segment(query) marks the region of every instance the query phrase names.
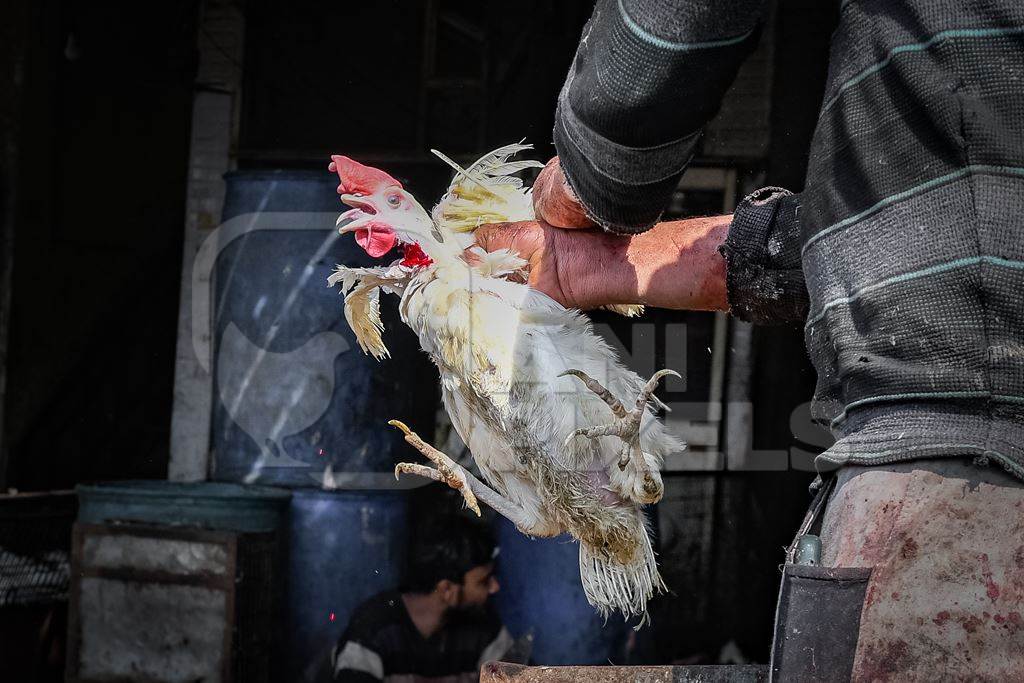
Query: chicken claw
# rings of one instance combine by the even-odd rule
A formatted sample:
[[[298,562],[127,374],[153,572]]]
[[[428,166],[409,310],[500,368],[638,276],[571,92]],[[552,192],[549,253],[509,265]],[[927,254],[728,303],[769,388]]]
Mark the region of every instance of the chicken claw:
[[[654,502],[662,496],[663,486],[647,464],[640,446],[640,431],[642,418],[649,402],[655,403],[659,407],[668,409],[653,393],[660,379],[666,376],[680,377],[679,373],[670,369],[663,369],[655,373],[639,392],[633,409],[629,410],[602,384],[581,370],[569,369],[558,376],[572,375],[581,380],[585,386],[607,404],[617,419],[609,424],[578,428],[569,434],[565,440],[566,448],[576,437],[583,436],[590,438],[605,436],[617,436],[624,442],[617,464],[620,471],[624,471],[632,460],[643,478],[641,502]]]
[[[396,480],[404,473],[414,474],[444,483],[460,492],[466,504],[477,516],[481,515],[480,508],[463,468],[442,452],[423,441],[421,437],[414,432],[404,423],[393,418],[388,424],[401,430],[404,434],[405,441],[414,447],[429,460],[436,465],[436,469],[419,464],[409,463],[398,463],[395,468],[395,474]]]

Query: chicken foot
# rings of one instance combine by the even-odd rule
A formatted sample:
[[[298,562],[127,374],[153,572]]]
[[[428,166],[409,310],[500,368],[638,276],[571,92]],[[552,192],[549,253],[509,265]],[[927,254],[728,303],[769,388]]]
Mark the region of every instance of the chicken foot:
[[[398,463],[395,468],[396,479],[403,473],[413,474],[446,484],[461,493],[467,506],[480,517],[481,513],[477,500],[480,500],[514,524],[522,533],[533,536],[548,536],[557,535],[558,530],[548,530],[542,520],[536,515],[531,515],[527,510],[499,494],[453,460],[446,454],[423,441],[421,437],[399,420],[390,420],[388,424],[401,430],[406,441],[437,466],[437,469],[414,463]]]
[[[643,477],[642,490],[639,502],[644,503],[656,502],[664,491],[659,478],[655,477],[644,456],[640,443],[640,431],[642,418],[649,402],[653,402],[660,408],[668,409],[653,393],[662,377],[669,376],[680,377],[679,373],[670,369],[663,369],[657,372],[651,377],[638,394],[634,407],[629,411],[606,387],[583,371],[571,368],[558,376],[574,376],[581,380],[587,388],[607,404],[617,419],[612,423],[575,429],[565,440],[566,446],[574,439],[582,435],[591,439],[603,436],[616,436],[624,442],[617,463],[619,471],[624,471],[631,461],[636,468],[639,475]]]

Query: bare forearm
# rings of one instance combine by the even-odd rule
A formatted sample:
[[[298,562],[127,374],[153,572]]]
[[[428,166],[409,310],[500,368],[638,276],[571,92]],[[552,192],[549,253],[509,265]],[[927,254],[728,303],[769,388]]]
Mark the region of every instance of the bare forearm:
[[[718,249],[726,239],[732,216],[726,215],[660,223],[647,232],[631,237],[564,231],[564,239],[580,241],[572,249],[559,249],[558,279],[568,297],[585,307],[614,303],[638,303],[661,308],[696,310],[727,310],[726,265]]]

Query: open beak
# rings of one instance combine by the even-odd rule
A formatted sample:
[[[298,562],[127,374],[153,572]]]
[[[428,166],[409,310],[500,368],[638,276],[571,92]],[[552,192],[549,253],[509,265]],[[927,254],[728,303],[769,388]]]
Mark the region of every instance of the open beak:
[[[349,194],[343,194],[341,197],[342,202],[352,208],[339,216],[336,222],[340,233],[353,232],[361,227],[367,222],[372,219],[377,212],[375,206],[371,202],[360,196]]]
[[[339,216],[336,223],[340,234],[354,233],[356,242],[372,257],[378,258],[388,253],[398,243],[398,238],[391,226],[376,218],[376,209],[370,201],[358,196],[346,194],[341,196],[342,201],[353,208]]]

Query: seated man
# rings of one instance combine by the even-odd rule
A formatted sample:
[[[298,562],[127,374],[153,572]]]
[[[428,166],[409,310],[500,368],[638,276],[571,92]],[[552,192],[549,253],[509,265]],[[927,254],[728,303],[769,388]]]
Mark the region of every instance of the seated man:
[[[332,653],[334,680],[348,683],[382,681],[413,683],[432,681],[455,683],[477,681],[481,665],[487,661],[501,658],[514,642],[493,611],[487,608],[488,597],[500,589],[494,574],[495,545],[486,528],[463,516],[450,515],[431,519],[415,534],[411,544],[406,579],[403,589],[384,592],[368,600],[356,609],[344,634]]]

